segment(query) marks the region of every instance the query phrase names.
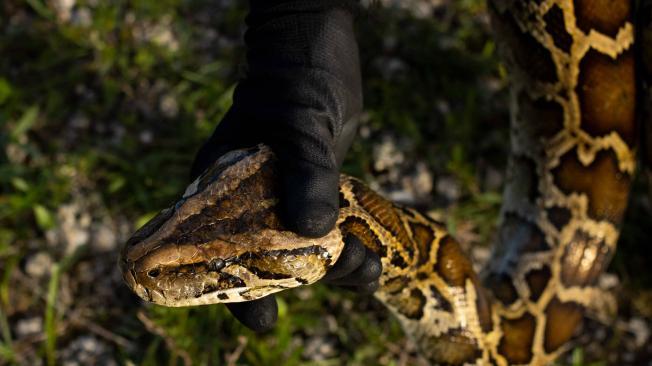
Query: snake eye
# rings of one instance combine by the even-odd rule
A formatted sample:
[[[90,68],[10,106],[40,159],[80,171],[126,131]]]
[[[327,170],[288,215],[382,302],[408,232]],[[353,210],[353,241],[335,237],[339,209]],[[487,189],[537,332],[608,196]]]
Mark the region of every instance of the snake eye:
[[[160,274],[160,270],[158,269],[153,269],[148,272],[148,276],[155,278]]]
[[[214,259],[216,260],[212,260],[208,265],[209,269],[213,271],[219,271],[224,268],[226,264],[224,260],[220,259]]]

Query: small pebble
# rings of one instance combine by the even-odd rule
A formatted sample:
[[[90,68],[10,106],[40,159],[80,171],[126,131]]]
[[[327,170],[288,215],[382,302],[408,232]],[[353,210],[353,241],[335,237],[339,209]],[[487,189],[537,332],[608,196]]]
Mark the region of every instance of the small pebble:
[[[628,327],[630,331],[634,334],[635,338],[635,344],[637,348],[643,347],[647,342],[650,336],[650,330],[645,320],[638,317],[634,317],[629,320]]]
[[[114,230],[109,223],[100,223],[93,226],[93,232],[92,245],[93,249],[104,252],[112,251],[116,249],[118,245],[116,235]]]
[[[18,338],[22,338],[31,335],[37,334],[42,332],[43,328],[43,322],[41,317],[35,316],[37,317],[32,317],[18,320],[16,324],[16,334]]]
[[[445,176],[438,179],[436,185],[436,192],[451,202],[456,202],[461,195],[461,189],[459,184],[456,179],[452,177],[447,177]]]
[[[39,279],[50,274],[53,263],[52,259],[48,253],[44,252],[38,252],[27,259],[25,267],[25,272],[30,276],[34,278]]]
[[[61,364],[65,366],[99,365],[112,366],[117,366],[117,363],[113,357],[111,347],[102,341],[91,335],[83,335],[70,342],[65,348],[61,350],[60,354]]]

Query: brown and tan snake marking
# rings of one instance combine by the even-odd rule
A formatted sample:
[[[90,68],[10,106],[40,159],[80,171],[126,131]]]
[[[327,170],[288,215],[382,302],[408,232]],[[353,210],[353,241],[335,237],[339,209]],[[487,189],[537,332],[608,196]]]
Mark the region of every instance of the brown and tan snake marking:
[[[120,264],[127,285],[143,299],[166,306],[187,306],[249,300],[319,280],[338,258],[343,246],[342,235],[355,234],[382,258],[381,288],[374,295],[398,317],[406,333],[415,340],[424,356],[436,364],[518,364],[543,365],[551,362],[563,351],[586,310],[600,301],[600,292],[593,286],[613,255],[636,161],[635,105],[636,93],[631,2],[618,0],[540,0],[504,1],[489,1],[494,24],[512,79],[512,153],[504,199],[499,239],[482,282],[473,270],[471,262],[444,226],[411,209],[393,205],[352,177],[342,176],[340,183],[340,215],[335,229],[322,239],[301,238],[283,228],[276,214],[275,157],[265,145],[226,154],[188,188],[182,199],[137,231],[124,248]]]

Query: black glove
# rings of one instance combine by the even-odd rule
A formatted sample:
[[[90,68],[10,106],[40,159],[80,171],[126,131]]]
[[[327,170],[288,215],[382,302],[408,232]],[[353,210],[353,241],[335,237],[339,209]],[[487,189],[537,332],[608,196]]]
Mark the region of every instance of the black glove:
[[[353,28],[353,16],[358,2],[353,0],[250,0],[250,12],[246,20],[248,27],[245,37],[248,67],[246,76],[235,89],[232,106],[213,134],[197,154],[191,173],[193,179],[222,154],[234,149],[252,146],[262,142],[270,146],[278,158],[282,182],[280,195],[282,219],[287,227],[301,235],[312,237],[323,236],[333,228],[338,216],[338,193],[339,171],[343,158],[353,139],[362,107],[362,96],[358,50]],[[355,237],[347,237],[344,252],[326,279],[334,283],[369,292],[375,289],[382,268],[378,256],[366,250]],[[277,306],[273,296],[253,301],[227,305],[236,318],[253,330],[260,331],[272,328],[277,316]]]

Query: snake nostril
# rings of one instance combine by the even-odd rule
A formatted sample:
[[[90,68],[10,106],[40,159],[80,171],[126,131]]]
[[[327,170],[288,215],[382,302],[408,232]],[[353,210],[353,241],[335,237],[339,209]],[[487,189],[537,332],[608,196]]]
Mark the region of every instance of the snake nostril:
[[[153,269],[148,272],[148,276],[155,278],[160,274],[160,270],[158,269]]]

